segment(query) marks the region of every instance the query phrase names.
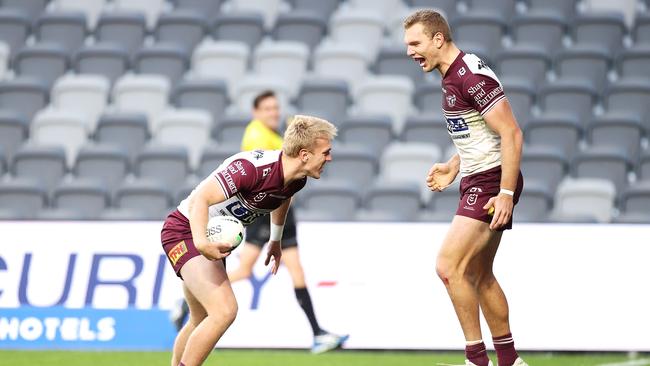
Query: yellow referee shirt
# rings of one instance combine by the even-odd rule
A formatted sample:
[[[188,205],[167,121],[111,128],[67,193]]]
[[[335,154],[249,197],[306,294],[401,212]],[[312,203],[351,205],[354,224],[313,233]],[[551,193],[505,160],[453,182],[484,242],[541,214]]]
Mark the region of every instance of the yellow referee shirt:
[[[264,123],[254,118],[247,126],[244,133],[241,146],[242,151],[261,150],[277,150],[281,149],[283,140],[281,135],[280,135],[275,131],[267,127]]]

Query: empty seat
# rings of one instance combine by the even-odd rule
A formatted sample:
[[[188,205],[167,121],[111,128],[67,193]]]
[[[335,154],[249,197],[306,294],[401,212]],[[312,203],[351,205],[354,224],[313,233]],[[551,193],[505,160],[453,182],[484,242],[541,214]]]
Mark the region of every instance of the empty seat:
[[[650,65],[650,42],[648,46],[633,48],[622,51],[618,59],[617,66],[618,72],[622,80],[646,79],[645,80],[650,82],[650,73],[648,73],[648,65]],[[649,28],[648,27],[650,33],[650,26]]]
[[[141,47],[146,36],[147,31],[146,26],[146,20],[143,14],[137,13],[102,13],[98,21],[95,33],[97,40],[102,43],[111,43],[117,46],[124,48],[130,55]]]
[[[46,109],[36,114],[31,125],[31,130],[30,137],[34,142],[45,145],[58,145],[63,146],[66,152],[68,166],[72,167],[78,151],[81,146],[85,144],[90,134],[90,128],[82,115],[73,111],[52,109]]]
[[[224,145],[224,147],[240,149],[242,139],[246,127],[250,121],[250,116],[237,114],[235,115],[226,115],[219,123],[215,125],[213,130],[212,135],[218,142],[220,145]]]
[[[44,108],[47,104],[49,95],[47,86],[41,82],[33,79],[19,78],[20,79],[8,80],[0,82],[0,108],[2,108],[17,113],[30,120],[38,110]]]
[[[632,162],[623,149],[616,147],[602,146],[593,146],[578,153],[574,158],[572,162],[572,176],[579,178],[596,178],[611,181],[615,186],[618,192],[622,191],[628,184],[628,174],[632,169]]]
[[[637,162],[639,158],[641,150],[641,139],[644,133],[643,127],[638,119],[610,114],[596,119],[589,124],[587,131],[588,142],[593,146],[610,146],[625,150],[626,155],[630,157],[633,162]]]
[[[276,95],[281,111],[287,111],[291,97],[291,87],[288,81],[274,75],[258,74],[247,74],[241,81],[238,87],[235,91],[234,104],[234,110],[243,113],[249,113],[252,107],[254,98],[261,93],[268,90],[272,90]]]
[[[51,208],[49,207],[39,211],[33,219],[41,221],[76,221],[90,219],[82,212],[77,210],[66,208]]]
[[[409,57],[405,57],[405,52],[403,46],[384,46],[379,53],[374,68],[375,72],[380,75],[395,75],[408,77],[415,85],[426,81],[421,68]]]
[[[163,183],[154,181],[141,179],[141,180],[126,182],[118,188],[112,200],[113,204],[116,208],[139,212],[136,216],[141,219],[152,219],[159,220],[165,218],[171,209],[172,203],[172,198],[170,192]]]
[[[603,90],[607,81],[607,74],[611,65],[611,58],[609,53],[602,49],[598,48],[583,48],[576,47],[563,51],[559,53],[556,59],[556,73],[560,79],[565,79],[577,80],[590,84],[597,90]]]
[[[528,190],[528,182],[534,182],[538,185],[546,188],[547,192],[554,192],[558,185],[568,173],[569,161],[561,150],[548,146],[543,145],[539,146],[533,145],[525,145],[521,159],[520,168],[525,179],[525,185]]]
[[[129,208],[112,208],[105,209],[100,216],[100,220],[115,221],[137,221],[150,220],[151,216],[145,212],[137,209]],[[164,218],[164,216],[160,218]]]
[[[76,54],[73,67],[78,74],[100,75],[107,78],[111,84],[119,77],[127,71],[129,67],[129,55],[122,46],[111,44],[99,44],[95,45],[83,47]]]
[[[136,1],[128,0],[113,0],[116,12],[135,12],[143,14],[146,19],[148,28],[152,30],[157,20],[164,9],[164,0],[140,0]]]
[[[195,77],[202,80],[207,79],[222,79],[226,81],[230,90],[233,94],[240,80],[246,72],[249,54],[250,52],[245,43],[232,41],[216,41],[212,42],[204,42],[197,46],[192,56],[192,70]]]
[[[560,47],[565,33],[567,25],[562,15],[550,13],[530,13],[516,16],[513,20],[512,32],[513,40],[517,45],[538,48],[552,56]]]
[[[221,0],[174,0],[175,8],[181,10],[191,10],[203,14],[208,17],[211,18],[218,13],[223,1]]]
[[[158,20],[155,32],[156,40],[160,43],[171,43],[184,48],[186,52],[191,52],[194,48],[203,38],[207,32],[207,16],[203,13],[198,13],[195,11],[176,11],[169,13],[163,13]]]
[[[343,1],[339,0],[292,0],[294,11],[309,11],[314,13],[320,15],[323,19],[328,20],[332,14],[339,6],[339,4]]]
[[[69,52],[74,52],[85,42],[87,23],[84,13],[74,12],[43,13],[37,20],[34,26],[34,32],[38,41],[42,43],[56,43],[65,49]]]
[[[622,193],[620,206],[622,211],[628,214],[641,214],[650,215],[650,182],[640,182],[629,187]]]
[[[67,172],[65,150],[59,146],[41,146],[33,144],[25,144],[16,153],[13,159],[12,172],[14,176],[35,181],[45,189],[50,189],[56,186]]]
[[[648,14],[638,13],[636,18],[632,32],[632,36],[635,44],[640,45],[650,45],[650,17]]]
[[[52,191],[52,206],[56,208],[73,210],[82,214],[84,219],[94,219],[99,217],[102,212],[109,204],[109,193],[101,182],[93,180],[78,180],[64,181]]]
[[[173,85],[182,78],[189,66],[189,56],[183,47],[177,46],[174,44],[155,44],[157,45],[146,46],[136,52],[133,63],[135,71],[140,74],[155,75],[159,75],[167,78]]]
[[[431,198],[426,205],[426,210],[433,213],[433,217],[437,220],[448,221],[453,218],[457,210],[460,200],[459,185],[460,179],[458,179],[441,192],[434,192]]]
[[[8,171],[8,167],[7,165],[6,158],[5,154],[3,150],[3,147],[0,143],[0,178]]]
[[[573,157],[578,149],[579,140],[581,139],[583,129],[576,118],[557,116],[544,116],[532,120],[526,125],[524,136],[527,143],[534,145],[544,145],[552,147],[569,158]]]
[[[103,184],[107,190],[114,190],[124,179],[130,170],[129,157],[126,151],[118,146],[112,145],[90,144],[82,147],[78,154],[74,169],[75,176],[84,180],[94,180]]]
[[[222,40],[242,42],[250,48],[252,48],[258,44],[262,38],[265,32],[264,27],[264,19],[261,13],[254,12],[252,13],[238,13],[221,14],[216,17],[212,27],[212,34],[215,39]]]
[[[57,80],[52,90],[52,106],[57,109],[64,109],[68,111],[74,111],[83,115],[84,120],[90,131],[94,131],[97,120],[104,110],[108,102],[109,89],[110,87],[109,80],[102,76],[96,75],[66,75]]]
[[[309,50],[306,45],[295,42],[265,42],[257,46],[254,57],[254,68],[257,73],[261,75],[272,75],[285,81],[289,87],[291,97],[296,96],[306,70],[309,54]]]
[[[411,103],[411,100],[414,88],[411,80],[405,77],[397,76],[379,76],[367,80],[360,86],[356,98],[356,112],[363,114],[378,114],[389,115],[392,121],[394,132],[397,134],[401,133],[405,119],[414,109]]]
[[[569,116],[573,118],[577,118],[581,125],[585,126],[588,121],[592,118],[592,111],[597,99],[597,91],[588,84],[576,82],[569,80],[560,80],[542,88],[538,96],[541,107],[545,113],[558,114]]]
[[[447,128],[447,124],[443,117],[430,114],[426,114],[424,115],[414,116],[407,118],[400,139],[405,142],[409,142],[432,144],[442,149],[446,148],[452,144],[452,140],[449,136]]]
[[[138,155],[135,162],[135,170],[138,177],[157,181],[172,189],[178,188],[190,173],[190,169],[187,150],[183,147],[173,145],[147,144]]]
[[[228,158],[236,153],[240,152],[239,146],[222,146],[206,145],[202,154],[199,166],[197,170],[197,174],[200,178],[204,178],[208,176]]]
[[[468,0],[469,12],[475,12],[493,14],[504,16],[508,20],[512,18],[516,11],[516,6],[517,0]]]
[[[4,79],[8,69],[8,67],[10,56],[10,52],[9,48],[6,43],[0,40],[0,80]]]
[[[621,13],[614,12],[610,13],[585,13],[577,17],[573,29],[573,37],[576,44],[581,45],[588,45],[602,48],[611,53],[615,54],[623,48],[623,38],[626,32],[623,16]]]
[[[381,168],[380,175],[384,181],[397,182],[408,182],[412,183],[418,187],[421,193],[423,202],[427,200],[431,192],[425,183],[426,176],[434,163],[440,161],[442,153],[440,148],[436,145],[420,143],[393,143],[387,147],[382,155],[380,164]]]
[[[159,115],[167,106],[168,97],[170,89],[170,83],[168,79],[162,76],[156,75],[129,75],[127,74],[116,81],[113,90],[113,100],[118,112],[136,112],[146,114],[151,129]]]
[[[561,218],[563,217],[569,219],[577,217],[591,217],[599,222],[610,222],[616,194],[616,189],[613,183],[607,180],[583,178],[585,179],[569,179],[562,182],[557,190],[555,198],[555,208],[554,213]]]
[[[376,13],[383,18],[387,17],[398,12],[404,8],[403,0],[350,0],[348,5],[352,8]]]
[[[210,113],[213,121],[217,121],[221,119],[229,103],[228,92],[227,85],[224,80],[217,79],[215,80],[183,80],[176,86],[173,92],[172,99],[173,103],[176,107],[183,108],[201,109]]]
[[[452,22],[451,26],[454,31],[454,41],[462,49],[466,52],[472,51],[480,56],[486,56],[491,60],[502,47],[501,43],[507,27],[504,16],[505,15],[476,13],[467,13],[457,18]]]
[[[149,138],[149,129],[146,115],[142,114],[124,113],[114,113],[101,116],[98,122],[94,137],[100,143],[118,146],[126,151],[129,156],[135,156],[145,144]]]
[[[306,78],[303,83],[297,98],[297,107],[302,114],[313,115],[324,118],[335,124],[339,125],[347,112],[347,108],[350,102],[349,90],[346,82],[338,79],[312,78]]]
[[[47,5],[50,0],[2,0],[2,8],[19,12],[28,17],[29,19],[34,20],[45,11]]]
[[[7,44],[12,54],[22,47],[25,43],[30,32],[31,20],[27,15],[13,9],[2,7],[0,10],[0,40]]]
[[[27,138],[28,134],[28,127],[29,123],[26,118],[18,114],[8,110],[0,110],[0,150],[3,150],[5,158],[11,158],[16,150],[18,149]]]
[[[53,0],[53,11],[58,12],[82,12],[85,16],[87,20],[87,25],[89,29],[94,29],[100,14],[108,0]]]
[[[355,144],[336,144],[333,149],[333,158],[336,164],[328,164],[324,170],[323,177],[329,180],[334,180],[347,181],[357,187],[362,187],[366,186],[375,180],[378,170],[378,162],[374,153],[370,150],[361,145]]]
[[[544,13],[559,16],[565,21],[572,21],[576,14],[576,6],[579,0],[527,0],[530,13]]]
[[[417,108],[422,112],[430,115],[441,116],[443,115],[442,104],[442,90],[441,85],[432,83],[426,83],[418,86],[414,94],[414,101]]]
[[[14,61],[15,70],[18,75],[24,77],[30,77],[40,81],[49,86],[59,77],[65,73],[69,66],[68,51],[56,44],[38,44],[40,45],[28,46],[17,52]]]
[[[348,144],[358,144],[363,145],[372,150],[376,154],[380,155],[383,150],[393,139],[393,130],[391,121],[388,117],[376,116],[357,116],[347,118],[342,124],[339,130],[340,139]]]
[[[34,218],[40,210],[47,206],[47,193],[45,189],[35,181],[27,180],[11,180],[0,184],[0,207],[11,211],[20,218]]]
[[[360,48],[344,44],[338,44],[329,42],[321,44],[315,51],[314,56],[314,70],[317,76],[341,79],[346,81],[351,89],[352,94],[356,93],[356,88],[365,80],[368,73],[368,62],[367,55]]]
[[[510,79],[508,80],[502,80],[504,87],[504,89],[513,113],[520,127],[524,129],[528,122],[532,117],[532,109],[535,104],[536,98],[535,89],[526,82],[520,83],[515,80]]]
[[[304,12],[279,13],[275,27],[272,32],[273,38],[279,41],[289,41],[300,42],[308,46],[310,50],[313,49],[320,43],[326,32],[327,24],[321,15],[311,12]]]
[[[175,190],[173,197],[173,204],[179,203],[190,195],[201,181],[194,176],[191,176],[187,179],[186,179],[180,187]]]
[[[522,193],[518,203],[514,211],[515,221],[532,222],[545,222],[552,210],[553,194],[549,187],[536,181],[529,181],[527,176],[526,179],[525,188]]]
[[[335,13],[330,20],[330,35],[334,41],[340,44],[346,44],[363,49],[369,60],[373,60],[377,54],[380,48],[383,34],[383,21],[380,14],[364,9],[346,9],[346,10]]]
[[[420,192],[419,188],[416,184],[383,182],[380,181],[371,187],[367,192],[364,198],[364,207],[372,211],[385,211],[394,213],[399,215],[403,221],[414,220],[421,206]]]
[[[616,113],[619,114],[628,115],[633,118],[640,118],[646,130],[650,132],[650,85],[642,80],[636,80],[632,81],[623,81],[612,85],[608,88],[605,103],[607,112],[612,114]]]
[[[232,6],[232,11],[237,12],[253,12],[261,14],[264,18],[264,23],[267,28],[272,28],[275,23],[278,13],[279,13],[282,2],[281,0],[232,0],[228,3]]]
[[[543,49],[530,47],[517,47],[499,53],[497,60],[500,80],[505,81],[506,80],[518,83],[520,85],[525,85],[534,89],[542,85],[546,78],[546,75],[551,65],[550,57]]]
[[[640,159],[638,171],[638,179],[646,181],[650,181],[650,150],[646,150],[642,155]]]
[[[191,167],[196,168],[199,164],[200,157],[204,147],[209,143],[212,120],[210,114],[206,111],[191,109],[179,109],[175,110],[169,110],[162,114],[157,124],[154,134],[154,141],[171,146],[175,145],[184,147],[188,151]]]
[[[305,191],[301,193],[300,200],[301,207],[306,210],[316,210],[329,213],[344,220],[351,220],[354,216],[361,203],[360,195],[356,187],[347,182],[335,181],[319,181],[318,184],[310,185]]]

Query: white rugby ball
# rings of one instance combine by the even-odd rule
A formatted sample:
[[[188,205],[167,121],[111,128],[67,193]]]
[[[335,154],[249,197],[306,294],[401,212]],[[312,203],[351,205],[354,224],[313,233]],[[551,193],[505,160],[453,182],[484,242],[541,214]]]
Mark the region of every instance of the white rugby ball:
[[[237,247],[242,241],[244,237],[244,228],[241,222],[236,218],[229,216],[216,216],[209,219],[207,226],[206,233],[207,239],[211,242],[217,242],[232,244],[233,249]]]

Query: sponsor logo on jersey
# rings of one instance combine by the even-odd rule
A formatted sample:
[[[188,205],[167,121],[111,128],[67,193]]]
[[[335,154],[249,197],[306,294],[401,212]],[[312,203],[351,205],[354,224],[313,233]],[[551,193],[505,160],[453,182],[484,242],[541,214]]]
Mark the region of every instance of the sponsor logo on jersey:
[[[261,202],[265,198],[267,194],[264,192],[260,192],[254,197],[254,201],[257,202]]]
[[[264,151],[262,150],[256,150],[252,152],[253,156],[253,158],[257,160],[261,159],[264,155]]]
[[[484,93],[483,88],[483,87],[485,84],[485,80],[481,80],[480,82],[473,86],[469,88],[468,89],[468,93],[471,95],[473,95],[480,91]]]
[[[241,161],[236,161],[233,163],[237,169],[238,172],[243,176],[247,175],[246,174],[245,170]]]
[[[456,100],[456,96],[453,94],[446,96],[446,100],[449,107],[454,107]]]
[[[226,171],[222,172],[222,175],[228,187],[232,194],[237,192],[237,188],[230,173]]]
[[[484,68],[486,69],[490,69],[488,65],[487,64],[486,65],[484,61],[479,59],[478,64],[478,69],[480,70]]]
[[[169,251],[168,256],[172,263],[172,265],[175,265],[182,256],[188,252],[187,247],[184,241],[181,241],[176,245]]]
[[[466,70],[465,67],[460,67],[462,68],[458,70],[458,75],[462,77],[462,76],[466,74]]]
[[[241,221],[245,224],[250,224],[255,221],[259,217],[264,214],[254,212],[249,210],[243,206],[241,202],[236,201],[229,204],[226,208],[231,216],[233,216]]]
[[[479,107],[483,107],[488,105],[494,98],[495,97],[503,92],[502,88],[503,87],[499,86],[490,91],[486,96],[484,91],[482,99],[478,94],[474,97]]]
[[[448,131],[452,137],[452,139],[457,139],[466,138],[470,136],[469,129],[468,125],[462,117],[458,117],[454,118],[447,118],[447,127]]]
[[[271,168],[270,167],[266,167],[268,168],[263,169],[263,177],[265,177],[271,172]]]

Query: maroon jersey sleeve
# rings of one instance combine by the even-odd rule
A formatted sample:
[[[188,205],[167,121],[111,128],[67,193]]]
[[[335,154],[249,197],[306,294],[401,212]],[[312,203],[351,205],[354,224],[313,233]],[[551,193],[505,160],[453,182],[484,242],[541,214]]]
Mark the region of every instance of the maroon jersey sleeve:
[[[463,81],[462,93],[464,97],[472,107],[482,115],[486,113],[499,101],[505,97],[505,96],[502,86],[494,79],[488,76],[481,74],[469,74]]]
[[[249,191],[253,189],[257,178],[257,171],[254,165],[250,161],[243,159],[236,159],[231,162],[222,169],[218,170],[215,175],[227,199],[241,191]]]

